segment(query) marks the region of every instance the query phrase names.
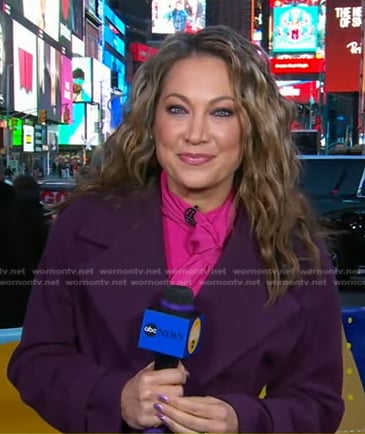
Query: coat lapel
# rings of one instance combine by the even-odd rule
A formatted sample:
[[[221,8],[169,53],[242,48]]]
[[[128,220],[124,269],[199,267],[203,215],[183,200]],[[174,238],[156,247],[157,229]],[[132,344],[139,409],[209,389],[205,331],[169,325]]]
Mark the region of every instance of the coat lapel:
[[[137,357],[131,369],[136,370],[141,368],[154,357],[147,352],[137,349],[139,333],[143,314],[145,309],[158,304],[166,286],[167,280],[163,241],[163,235],[159,193],[159,189],[153,189],[150,193],[140,198],[129,198],[112,205],[96,218],[92,218],[79,232],[79,237],[84,243],[84,249],[89,248],[89,253],[81,266],[93,272],[92,276],[93,284],[86,286],[87,295],[108,330],[107,334],[113,336],[120,355],[125,359],[126,355],[137,353]]]
[[[251,233],[247,214],[242,210],[237,218],[236,223],[220,260],[202,288],[196,300],[197,309],[206,315],[205,329],[202,338],[200,351],[185,362],[192,378],[195,378],[200,386],[205,384],[228,368],[238,357],[243,357],[266,339],[292,315],[296,314],[300,308],[293,297],[285,297],[279,301],[272,307],[264,307],[267,300],[267,288],[264,274],[260,272],[263,268],[257,243]]]

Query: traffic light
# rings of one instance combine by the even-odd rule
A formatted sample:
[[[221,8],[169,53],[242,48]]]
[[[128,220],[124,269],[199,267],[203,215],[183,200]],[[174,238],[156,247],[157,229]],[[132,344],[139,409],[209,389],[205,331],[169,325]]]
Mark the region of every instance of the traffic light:
[[[42,124],[46,124],[47,122],[47,110],[45,109],[41,109],[39,112],[39,122]]]

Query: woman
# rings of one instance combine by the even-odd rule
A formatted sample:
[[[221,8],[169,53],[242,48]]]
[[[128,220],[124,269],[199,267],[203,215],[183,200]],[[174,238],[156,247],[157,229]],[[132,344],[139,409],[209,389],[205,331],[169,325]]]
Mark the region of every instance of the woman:
[[[335,432],[343,414],[341,395],[342,372],[340,307],[332,269],[302,194],[297,190],[299,163],[289,135],[294,113],[291,104],[281,97],[263,52],[231,30],[218,25],[193,34],[178,34],[167,39],[157,54],[137,71],[130,107],[124,123],[105,144],[103,167],[94,181],[80,186],[79,197],[62,212],[51,233],[40,268],[50,274],[34,287],[27,314],[22,341],[10,362],[9,377],[21,393],[22,398],[61,432],[135,432],[157,427],[176,432]],[[159,303],[167,278],[171,284],[188,284],[194,292],[196,306],[207,318],[200,352],[183,361],[177,369],[153,370],[154,355],[136,347],[144,309]],[[259,399],[260,391],[266,386],[266,399]]]

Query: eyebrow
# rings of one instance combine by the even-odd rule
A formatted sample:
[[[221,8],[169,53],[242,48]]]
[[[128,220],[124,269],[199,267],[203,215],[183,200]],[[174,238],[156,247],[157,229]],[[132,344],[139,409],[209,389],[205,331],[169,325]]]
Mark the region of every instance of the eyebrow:
[[[176,97],[181,99],[187,103],[191,102],[189,100],[186,96],[178,93],[169,93],[166,97],[165,99],[167,99],[170,97]],[[219,102],[223,100],[229,100],[234,101],[234,99],[232,96],[224,95],[215,98],[210,101],[210,103],[215,103]]]

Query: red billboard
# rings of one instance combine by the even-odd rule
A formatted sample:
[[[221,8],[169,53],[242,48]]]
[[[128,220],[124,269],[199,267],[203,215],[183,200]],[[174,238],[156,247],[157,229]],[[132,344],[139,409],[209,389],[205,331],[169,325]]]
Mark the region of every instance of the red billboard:
[[[147,45],[136,42],[134,42],[130,44],[130,49],[132,54],[133,60],[134,61],[138,62],[142,62],[142,63],[146,61],[151,57],[155,55],[158,51],[158,49]]]
[[[326,53],[326,73],[325,90],[328,92],[359,92],[360,82],[361,36],[362,14],[361,0],[331,0],[327,5]]]
[[[272,72],[276,75],[290,74],[323,73],[325,70],[325,63],[324,59],[310,58],[290,58],[286,59],[272,58],[271,63]]]

